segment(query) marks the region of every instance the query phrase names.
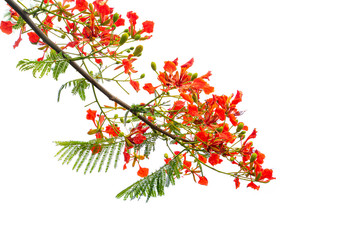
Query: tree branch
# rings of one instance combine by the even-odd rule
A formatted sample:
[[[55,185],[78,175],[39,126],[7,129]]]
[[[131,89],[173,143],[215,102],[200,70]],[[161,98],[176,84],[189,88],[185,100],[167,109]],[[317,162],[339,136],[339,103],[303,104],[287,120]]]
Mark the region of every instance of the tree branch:
[[[148,120],[147,118],[132,110],[131,106],[129,105],[112,94],[94,79],[84,70],[75,62],[69,60],[69,64],[78,72],[89,82],[110,99],[110,100],[115,102],[129,111],[136,116],[154,130],[163,134],[177,141],[180,140],[184,142],[190,142],[189,140],[180,138],[170,133],[163,130]],[[62,53],[62,55],[66,58],[65,54],[59,46],[58,46],[45,35],[32,20],[27,12],[22,9],[19,5],[12,0],[5,0],[23,19],[31,28],[42,40],[45,43],[53,49],[58,53]]]

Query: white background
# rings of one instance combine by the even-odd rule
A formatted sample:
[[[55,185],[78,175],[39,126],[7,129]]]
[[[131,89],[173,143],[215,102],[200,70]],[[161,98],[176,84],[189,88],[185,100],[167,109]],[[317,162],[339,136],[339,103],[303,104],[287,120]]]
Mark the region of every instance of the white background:
[[[85,118],[85,103],[67,93],[60,103],[56,102],[57,90],[66,79],[56,82],[50,78],[34,79],[30,72],[19,72],[14,66],[23,57],[37,58],[42,54],[24,40],[16,50],[11,49],[18,33],[9,36],[0,33],[0,69],[1,75],[0,98],[0,142],[0,240],[25,239],[185,239],[359,239],[359,198],[359,98],[360,30],[359,1],[306,0],[207,1],[120,1],[110,0],[109,4],[124,16],[131,9],[140,16],[139,22],[152,19],[155,23],[154,37],[144,45],[144,55],[137,62],[137,69],[144,69],[149,80],[155,77],[149,66],[151,61],[156,61],[161,68],[163,61],[178,58],[180,63],[195,57],[194,71],[201,73],[214,72],[211,81],[218,94],[230,94],[238,89],[245,93],[240,108],[247,111],[242,119],[251,129],[256,127],[259,132],[254,144],[266,155],[264,166],[273,169],[276,180],[261,187],[259,191],[247,188],[245,182],[235,191],[233,179],[208,172],[209,187],[194,184],[190,177],[178,181],[176,186],[167,189],[166,196],[150,200],[147,204],[142,200],[126,201],[115,199],[117,193],[138,178],[133,170],[112,169],[107,174],[99,173],[84,176],[71,170],[71,166],[64,166],[53,157],[57,150],[52,140],[87,140],[86,132],[93,126]],[[162,151],[158,149],[159,154],[146,164],[162,160]],[[3,13],[6,7],[2,0],[0,7]]]

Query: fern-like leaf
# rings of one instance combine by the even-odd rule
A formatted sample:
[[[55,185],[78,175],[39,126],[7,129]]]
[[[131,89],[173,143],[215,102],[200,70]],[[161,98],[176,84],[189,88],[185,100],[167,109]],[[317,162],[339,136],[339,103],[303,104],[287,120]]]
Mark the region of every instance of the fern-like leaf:
[[[59,102],[60,101],[60,97],[62,90],[67,88],[73,86],[73,88],[71,91],[73,95],[74,95],[78,94],[83,101],[85,101],[86,97],[85,94],[85,90],[91,85],[83,78],[79,79],[72,80],[67,82],[61,86],[58,92],[58,97],[57,101]]]
[[[56,53],[56,51],[55,50],[51,50],[49,54],[45,57],[45,59],[41,61],[25,59],[19,61],[17,65],[20,71],[24,71],[31,70],[32,68],[32,73],[35,78],[38,74],[39,78],[41,78],[46,75],[52,70],[53,70],[53,79],[58,80],[59,75],[65,72],[69,64],[69,62],[68,57],[64,57],[62,53]],[[54,66],[53,68],[51,67]]]
[[[163,166],[159,169],[146,177],[136,182],[120,192],[115,198],[122,198],[125,200],[129,198],[132,200],[136,198],[140,199],[142,196],[147,197],[147,202],[151,197],[162,196],[165,194],[164,191],[165,187],[169,187],[171,182],[173,186],[175,183],[175,178],[180,178],[180,170],[183,166],[180,158],[176,156],[176,157]]]
[[[62,160],[63,164],[69,164],[72,160],[76,159],[73,166],[73,170],[79,171],[85,161],[88,159],[88,162],[85,168],[84,174],[86,174],[90,168],[90,174],[96,166],[100,159],[99,169],[99,173],[100,172],[105,162],[107,162],[105,171],[109,170],[111,160],[115,157],[115,164],[119,157],[121,149],[124,145],[123,139],[115,138],[111,138],[109,139],[100,139],[92,140],[88,142],[78,141],[58,141],[54,143],[59,146],[63,146],[55,156],[61,156],[57,158],[61,161]],[[91,150],[95,145],[101,145],[102,149],[100,152],[94,155]],[[117,151],[116,155],[113,153]],[[114,166],[116,169],[116,164]]]

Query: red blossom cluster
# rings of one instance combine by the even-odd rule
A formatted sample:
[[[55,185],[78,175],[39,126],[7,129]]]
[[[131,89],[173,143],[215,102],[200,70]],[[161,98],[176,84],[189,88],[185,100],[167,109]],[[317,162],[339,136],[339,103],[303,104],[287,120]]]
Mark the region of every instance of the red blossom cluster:
[[[257,135],[256,128],[247,136],[248,127],[237,118],[243,114],[238,109],[238,105],[242,100],[243,93],[239,90],[229,96],[215,94],[214,87],[209,84],[211,75],[210,70],[202,76],[188,71],[194,64],[194,58],[179,66],[178,59],[164,62],[163,70],[157,72],[155,62],[151,66],[156,73],[158,82],[154,85],[149,82],[140,84],[138,79],[131,78],[131,74],[136,73],[133,64],[141,54],[143,47],[140,45],[120,51],[119,48],[131,38],[132,42],[150,39],[154,26],[153,21],[144,21],[141,26],[137,25],[138,15],[130,10],[126,15],[129,26],[119,33],[114,32],[118,27],[125,26],[126,20],[107,4],[108,0],[96,0],[89,4],[86,0],[65,0],[61,3],[47,0],[42,3],[46,5],[44,9],[45,16],[39,26],[42,32],[46,35],[54,29],[54,20],[62,20],[64,25],[63,35],[69,40],[62,46],[62,50],[76,50],[81,59],[94,60],[97,66],[102,66],[105,59],[114,61],[109,66],[115,65],[114,71],[121,69],[128,77],[129,83],[136,92],[143,90],[154,97],[148,104],[139,104],[138,108],[150,122],[173,136],[174,144],[184,149],[180,151],[172,151],[172,158],[165,154],[165,163],[169,164],[174,158],[182,161],[182,169],[178,170],[184,175],[192,175],[195,181],[202,185],[208,185],[208,179],[203,175],[202,165],[222,173],[218,168],[226,163],[235,168],[233,172],[222,172],[233,177],[236,189],[240,186],[240,180],[250,181],[246,186],[258,190],[260,186],[253,182],[268,182],[274,179],[272,170],[263,167],[265,155],[255,148],[252,141]],[[125,127],[124,117],[117,115],[110,119],[100,106],[102,112],[98,115],[96,110],[87,109],[86,119],[91,120],[96,128],[88,130],[88,134],[95,135],[96,139],[105,139],[109,138],[122,139],[125,144],[123,153],[124,161],[123,170],[132,160],[132,166],[138,165],[139,169],[137,175],[145,178],[149,173],[149,169],[141,166],[139,162],[149,156],[140,153],[139,146],[146,143],[150,127],[144,122],[133,119],[130,127]],[[6,34],[11,34],[15,25],[19,23],[19,15],[11,8],[9,21],[1,21],[0,30]],[[39,37],[35,32],[29,31],[27,34],[30,42],[39,46],[44,53],[37,61],[43,61],[46,51],[50,48]],[[100,142],[91,148],[92,154],[98,154],[103,150]],[[25,22],[20,28],[20,38],[15,42],[14,49],[18,46],[21,40],[21,36],[26,30]],[[115,103],[115,107],[103,106],[111,110],[130,110],[123,108],[118,108]],[[118,127],[119,122],[124,123],[124,128]],[[162,101],[167,100],[168,108]]]

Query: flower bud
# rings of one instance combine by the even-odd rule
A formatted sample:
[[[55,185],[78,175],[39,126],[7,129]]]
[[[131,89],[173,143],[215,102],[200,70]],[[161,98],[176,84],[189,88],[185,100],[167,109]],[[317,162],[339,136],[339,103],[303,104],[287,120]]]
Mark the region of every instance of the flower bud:
[[[157,67],[155,62],[151,62],[151,68],[155,71],[156,71]]]
[[[118,118],[118,114],[115,114],[114,117],[116,120]]]
[[[198,74],[197,73],[193,73],[191,77],[191,81],[192,81],[197,78]]]
[[[134,38],[135,40],[139,40],[141,37],[141,35],[140,34],[136,34]]]
[[[236,130],[236,132],[240,132],[243,128],[244,127],[244,123],[240,122],[237,127]]]
[[[120,39],[120,40],[119,44],[122,45],[127,41],[129,36],[128,33],[123,33]]]
[[[90,3],[89,6],[90,12],[93,12],[94,11],[94,7],[92,3]]]
[[[164,156],[164,158],[168,158],[169,157],[167,153],[165,153]]]
[[[108,25],[110,23],[111,19],[110,18],[108,19],[101,24],[103,25]]]
[[[256,176],[255,181],[257,181],[261,178],[262,174],[260,171]]]
[[[128,33],[130,31],[127,29],[125,29],[124,32]]]
[[[119,14],[117,13],[116,12],[113,16],[113,21],[114,23],[118,21],[117,20],[119,19]]]
[[[144,73],[143,74],[142,73],[140,77],[141,79],[145,77],[145,73]]]
[[[96,134],[98,131],[98,129],[92,129],[90,130],[89,130],[87,134],[90,135]]]
[[[137,57],[138,56],[142,53],[143,49],[143,46],[142,45],[138,45],[135,49],[133,53],[133,55]]]
[[[257,157],[257,154],[256,153],[252,153],[251,157],[250,158],[250,162],[254,162]]]

